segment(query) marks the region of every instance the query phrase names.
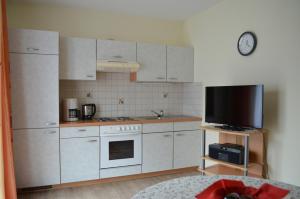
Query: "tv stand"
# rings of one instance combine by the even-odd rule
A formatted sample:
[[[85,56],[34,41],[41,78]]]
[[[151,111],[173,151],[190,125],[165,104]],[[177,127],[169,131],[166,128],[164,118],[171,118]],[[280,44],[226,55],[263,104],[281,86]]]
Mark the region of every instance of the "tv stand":
[[[230,130],[224,129],[219,126],[203,125],[199,128],[202,129],[202,161],[199,170],[204,175],[212,175],[216,174],[221,175],[241,175],[261,178],[266,176],[266,164],[264,154],[265,154],[264,139],[265,129],[244,129],[243,131],[235,130]],[[206,152],[207,145],[206,140],[206,133],[216,132],[219,133],[219,143],[230,143],[242,145],[245,147],[244,160],[244,164],[242,165],[234,164],[220,160],[210,158]],[[206,166],[206,160],[217,164],[210,166]]]
[[[242,131],[253,130],[252,128],[242,127],[227,125],[222,125],[220,126],[215,126],[215,128],[219,128],[223,130],[236,131]]]

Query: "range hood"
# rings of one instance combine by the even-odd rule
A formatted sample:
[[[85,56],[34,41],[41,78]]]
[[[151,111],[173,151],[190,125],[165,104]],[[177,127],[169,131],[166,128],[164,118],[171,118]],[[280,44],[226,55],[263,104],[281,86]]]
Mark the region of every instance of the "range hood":
[[[120,61],[104,60],[97,60],[97,72],[136,72],[139,70],[140,66],[140,64],[136,62],[124,62]]]

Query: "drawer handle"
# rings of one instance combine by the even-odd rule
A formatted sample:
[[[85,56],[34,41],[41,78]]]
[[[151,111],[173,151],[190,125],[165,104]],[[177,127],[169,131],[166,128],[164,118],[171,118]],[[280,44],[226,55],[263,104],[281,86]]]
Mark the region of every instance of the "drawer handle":
[[[95,142],[99,141],[95,139],[94,140],[90,140],[87,142]]]
[[[113,58],[119,59],[124,58],[120,55],[117,55],[113,56]]]
[[[178,80],[178,78],[172,77],[170,78],[168,79],[170,80]]]
[[[85,129],[80,129],[77,131],[81,132],[85,132],[87,130]]]
[[[55,131],[52,131],[48,132],[48,134],[55,134],[57,132]]]
[[[29,47],[26,49],[29,51],[39,51],[41,49],[37,48]]]
[[[166,78],[162,77],[156,77],[156,79],[160,80],[164,80]]]
[[[86,75],[86,77],[90,78],[94,78],[94,75]]]
[[[172,137],[172,135],[164,135],[162,136],[167,138],[168,137]]]
[[[49,122],[45,124],[48,126],[52,126],[58,124],[55,122]]]
[[[180,133],[175,135],[179,136],[184,136],[184,134]]]

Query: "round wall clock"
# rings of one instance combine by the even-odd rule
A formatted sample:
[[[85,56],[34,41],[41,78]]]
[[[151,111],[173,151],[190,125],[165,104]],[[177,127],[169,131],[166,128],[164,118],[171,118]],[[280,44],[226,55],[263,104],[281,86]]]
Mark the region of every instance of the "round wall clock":
[[[248,32],[244,32],[239,38],[237,46],[239,53],[244,56],[247,56],[253,53],[255,49],[257,44],[257,40],[255,34],[252,32],[246,31]]]

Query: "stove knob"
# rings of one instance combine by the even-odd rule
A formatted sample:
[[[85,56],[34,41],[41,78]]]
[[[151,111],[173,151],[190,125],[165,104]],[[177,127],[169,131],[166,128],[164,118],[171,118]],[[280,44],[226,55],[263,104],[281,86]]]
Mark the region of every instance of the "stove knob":
[[[123,128],[121,127],[118,128],[120,129],[118,130],[123,131]]]
[[[129,125],[128,130],[132,130],[132,127],[130,126]]]
[[[126,132],[128,129],[128,127],[125,126],[124,129]]]

